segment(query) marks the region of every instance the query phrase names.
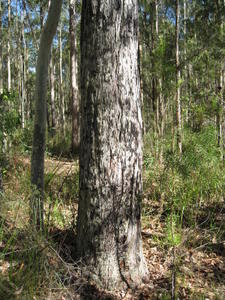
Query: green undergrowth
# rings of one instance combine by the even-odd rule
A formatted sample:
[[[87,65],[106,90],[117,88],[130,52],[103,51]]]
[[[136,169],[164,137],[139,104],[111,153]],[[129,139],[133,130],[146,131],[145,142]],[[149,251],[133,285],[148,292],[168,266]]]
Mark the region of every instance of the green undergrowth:
[[[225,176],[224,167],[220,157],[220,150],[217,146],[216,133],[213,128],[209,127],[197,133],[192,132],[187,129],[184,133],[183,152],[182,156],[172,152],[169,143],[164,145],[164,153],[161,165],[158,159],[152,156],[150,150],[147,145],[148,141],[146,139],[146,150],[144,156],[144,166],[145,172],[144,189],[147,194],[147,197],[163,203],[164,216],[166,217],[172,214],[176,224],[182,227],[200,226],[205,216],[209,214],[208,220],[212,225],[218,211],[218,207],[222,207],[224,203],[225,185]]]
[[[199,132],[193,132],[186,128],[184,132],[183,153],[181,157],[171,151],[171,135],[166,136],[163,141],[159,141],[157,151],[150,142],[151,136],[145,136],[144,163],[144,170],[143,174],[144,188],[142,218],[144,246],[147,261],[151,274],[154,287],[154,293],[158,299],[171,299],[171,277],[175,273],[177,298],[184,299],[203,299],[207,297],[214,299],[221,299],[223,274],[225,229],[224,220],[225,213],[224,202],[225,180],[224,168],[220,158],[220,152],[217,146],[216,133],[213,128],[208,127]],[[48,141],[48,151],[51,155],[47,154],[45,165],[45,231],[43,235],[38,234],[30,228],[29,221],[30,177],[30,155],[29,146],[31,141],[29,132],[23,132],[22,146],[18,144],[12,152],[1,157],[4,185],[4,193],[1,197],[0,204],[0,299],[67,299],[73,299],[75,292],[83,284],[82,277],[78,279],[80,270],[73,261],[74,240],[79,190],[79,175],[78,162],[74,160],[58,158],[52,158],[53,148]],[[63,142],[58,135],[58,142],[59,150],[54,153],[61,153]],[[205,279],[206,272],[210,277]],[[206,285],[205,290],[200,287]],[[164,153],[159,154],[162,148]]]
[[[39,234],[29,226],[29,201],[31,193],[30,184],[30,156],[22,155],[18,152],[14,153],[2,158],[4,165],[3,172],[4,192],[0,197],[0,299],[64,299],[69,299],[71,293],[77,291],[77,283],[79,270],[74,262],[72,253],[74,245],[75,235],[75,228],[79,181],[78,174],[77,162],[60,161],[50,160],[46,156],[45,191],[45,229],[43,234]]]
[[[176,277],[176,294],[178,298],[191,299],[205,299],[206,295],[211,299],[222,299],[220,294],[224,292],[223,283],[225,262],[224,258],[225,248],[225,204],[224,200],[225,192],[225,173],[220,151],[217,145],[217,137],[215,129],[209,126],[198,132],[193,132],[187,127],[184,131],[182,156],[171,150],[171,136],[169,135],[157,145],[159,149],[163,149],[163,155],[157,158],[151,154],[157,152],[149,142],[150,136],[145,136],[144,167],[144,189],[143,212],[143,222],[144,228],[150,228],[152,234],[151,243],[163,252],[165,257],[170,256],[170,263],[168,263],[166,276],[171,285],[172,276]],[[171,293],[167,291],[161,299],[171,298]],[[209,278],[203,274],[208,273]],[[200,288],[205,284],[205,289]],[[211,265],[207,262],[211,261]]]

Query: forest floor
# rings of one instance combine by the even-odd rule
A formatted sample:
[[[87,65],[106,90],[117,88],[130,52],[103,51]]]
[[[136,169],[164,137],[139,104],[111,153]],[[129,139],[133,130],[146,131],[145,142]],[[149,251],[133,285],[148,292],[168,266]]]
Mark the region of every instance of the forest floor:
[[[142,226],[143,247],[150,274],[150,282],[136,291],[129,290],[123,294],[119,292],[114,294],[101,291],[83,280],[78,265],[73,262],[72,257],[74,242],[74,225],[77,213],[70,213],[77,210],[78,186],[78,163],[76,162],[55,159],[48,157],[45,162],[46,172],[46,204],[45,209],[47,217],[48,229],[47,238],[37,237],[29,229],[28,211],[30,190],[29,191],[30,161],[28,157],[18,155],[11,158],[8,172],[5,176],[4,188],[5,194],[1,200],[0,227],[0,300],[21,299],[62,299],[171,299],[172,286],[175,282],[176,299],[225,299],[225,211],[223,198],[220,203],[211,203],[211,207],[202,207],[201,222],[194,226],[187,227],[180,229],[180,242],[172,245],[168,241],[167,227],[163,200],[151,200],[148,188],[144,192]],[[209,224],[209,215],[211,210],[215,212],[214,224]],[[217,240],[218,231],[222,232],[223,242]]]

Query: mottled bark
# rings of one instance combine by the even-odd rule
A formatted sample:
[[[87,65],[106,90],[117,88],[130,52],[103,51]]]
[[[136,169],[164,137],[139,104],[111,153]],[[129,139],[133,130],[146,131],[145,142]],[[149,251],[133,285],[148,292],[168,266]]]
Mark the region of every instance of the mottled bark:
[[[70,0],[70,5],[69,9],[70,13],[70,70],[71,92],[72,114],[72,153],[77,153],[79,146],[79,99],[78,89],[77,74],[78,76],[77,68],[78,70],[77,66],[76,35],[76,19],[75,8],[76,0]]]
[[[35,103],[35,115],[34,126],[33,141],[31,165],[31,182],[33,189],[33,193],[30,204],[31,208],[30,215],[31,222],[35,225],[37,229],[41,229],[43,226],[43,208],[44,186],[44,159],[46,132],[46,99],[47,85],[48,67],[49,63],[51,46],[53,38],[56,32],[58,21],[59,21],[62,4],[62,0],[58,0],[51,3],[47,20],[42,32],[41,37],[39,50],[36,71],[36,80]]]
[[[148,272],[142,250],[141,231],[141,207],[142,179],[142,125],[140,87],[138,64],[138,0],[124,1],[94,1],[84,0],[82,9],[81,42],[81,131],[80,154],[80,191],[77,230],[77,245],[78,251],[86,264],[88,273],[94,281],[104,288],[111,289],[137,285],[147,278]]]
[[[176,86],[176,132],[177,144],[178,150],[181,155],[182,151],[182,129],[181,110],[181,106],[180,95],[181,91],[180,86],[180,81],[181,77],[180,70],[180,62],[179,43],[179,38],[180,28],[179,24],[180,20],[180,11],[179,0],[176,0]]]

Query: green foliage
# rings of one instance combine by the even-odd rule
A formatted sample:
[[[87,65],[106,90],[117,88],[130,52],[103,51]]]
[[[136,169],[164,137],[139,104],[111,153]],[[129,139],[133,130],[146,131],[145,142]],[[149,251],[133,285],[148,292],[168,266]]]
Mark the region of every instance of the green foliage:
[[[180,220],[179,215],[174,214],[170,214],[167,218],[166,223],[166,235],[167,243],[171,246],[177,246],[181,243],[182,239],[182,236],[180,230]]]
[[[46,148],[47,153],[54,156],[54,155],[62,157],[71,157],[71,131],[69,127],[68,129],[67,127],[66,132],[64,137],[62,132],[57,132],[52,138],[50,134],[48,139],[47,143]]]
[[[188,129],[186,129],[182,157],[170,151],[169,144],[164,156],[164,163],[163,167],[159,168],[153,166],[153,171],[147,170],[148,178],[147,184],[153,185],[151,197],[161,199],[165,199],[165,209],[168,215],[172,214],[176,220],[176,224],[183,226],[189,225],[195,225],[198,219],[200,212],[200,208],[210,204],[211,203],[220,201],[221,197],[224,197],[225,185],[225,178],[224,169],[220,160],[220,152],[217,146],[215,129],[212,127],[208,127],[200,132],[193,133]],[[147,163],[146,168],[151,167]]]
[[[0,137],[1,141],[7,136],[11,136],[15,129],[20,123],[20,119],[18,111],[17,102],[18,95],[14,92],[11,93],[7,91],[4,91],[0,96]]]
[[[72,270],[61,257],[62,251],[62,245],[65,240],[64,230],[71,228],[75,218],[72,207],[78,194],[78,188],[79,184],[77,166],[74,173],[68,174],[67,170],[61,170],[59,166],[51,168],[45,179],[46,186],[45,217],[46,232],[43,235],[36,232],[29,224],[29,202],[31,194],[30,182],[29,157],[18,155],[14,153],[13,158],[9,158],[9,171],[6,181],[10,182],[5,193],[0,199],[0,265],[1,269],[0,276],[0,299],[48,299],[50,290],[53,295],[57,289],[57,295],[51,296],[55,299],[60,299],[64,296],[58,294],[63,291],[63,295],[67,294],[66,285],[72,284],[67,276],[68,269],[75,274],[75,270]],[[62,240],[56,243],[54,239],[55,237],[59,238],[60,229],[62,232]],[[65,253],[68,257],[68,248]],[[51,230],[55,232],[51,236]],[[73,239],[76,233],[72,233]]]
[[[55,288],[60,288],[63,284],[63,278],[62,274],[66,274],[67,270],[67,266],[63,264],[58,253],[57,245],[55,245],[51,239],[39,234],[28,227],[24,227],[23,230],[16,229],[12,232],[9,231],[6,224],[2,224],[0,229],[2,233],[1,242],[5,249],[0,254],[0,261],[5,263],[3,264],[4,272],[0,272],[0,299],[47,299],[49,291],[54,284]]]

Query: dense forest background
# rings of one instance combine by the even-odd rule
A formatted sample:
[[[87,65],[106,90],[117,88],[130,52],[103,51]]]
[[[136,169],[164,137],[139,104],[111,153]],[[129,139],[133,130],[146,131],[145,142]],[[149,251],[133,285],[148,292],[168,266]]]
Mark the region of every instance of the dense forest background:
[[[83,278],[79,266],[73,260],[74,238],[79,192],[79,165],[78,161],[80,88],[80,45],[81,1],[64,0],[59,25],[52,43],[47,92],[47,125],[46,136],[44,213],[45,217],[45,235],[34,232],[29,228],[30,171],[30,161],[33,134],[36,64],[41,32],[47,17],[50,1],[0,0],[0,192],[0,299],[78,299],[79,295],[85,299],[116,299],[123,296],[127,299],[200,299],[225,299],[225,208],[224,204],[225,184],[224,162],[225,150],[225,2],[221,0],[210,1],[190,0],[139,0],[139,69],[140,75],[144,141],[143,164],[142,234],[144,251],[150,274],[150,284],[137,291],[130,291],[125,295],[100,291]]]

